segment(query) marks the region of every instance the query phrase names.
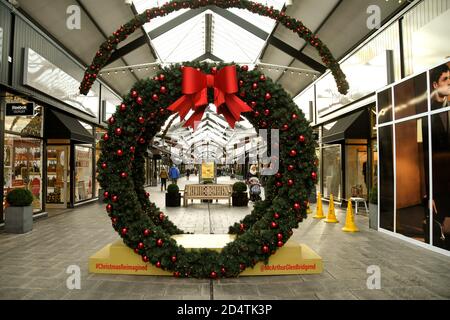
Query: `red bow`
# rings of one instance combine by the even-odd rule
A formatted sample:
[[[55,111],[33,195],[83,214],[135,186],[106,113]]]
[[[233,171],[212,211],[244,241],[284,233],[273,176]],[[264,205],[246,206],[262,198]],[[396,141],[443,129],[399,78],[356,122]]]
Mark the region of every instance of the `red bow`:
[[[184,125],[186,127],[191,126],[195,131],[195,122],[200,121],[208,105],[207,87],[214,87],[214,103],[219,114],[223,114],[230,126],[234,128],[235,122],[240,120],[240,114],[243,112],[249,112],[253,110],[243,101],[234,94],[238,92],[236,66],[227,66],[218,71],[216,75],[205,74],[192,67],[184,67],[182,73],[182,92],[184,95],[167,108],[168,110],[179,113],[181,120],[184,120],[188,112],[193,108],[194,114],[188,119]]]

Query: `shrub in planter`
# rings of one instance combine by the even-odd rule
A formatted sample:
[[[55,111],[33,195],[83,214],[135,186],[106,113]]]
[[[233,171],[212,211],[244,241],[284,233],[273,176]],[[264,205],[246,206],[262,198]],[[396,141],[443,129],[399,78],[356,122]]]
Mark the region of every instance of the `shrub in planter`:
[[[7,194],[6,199],[8,206],[5,213],[5,231],[9,233],[24,233],[28,232],[32,230],[33,216],[33,211],[31,205],[33,201],[33,195],[29,190],[25,189],[14,189]]]
[[[181,206],[181,196],[180,194],[178,185],[174,184],[170,184],[167,188],[166,199],[166,207],[177,207]]]
[[[233,206],[238,207],[247,206],[249,201],[247,191],[247,185],[243,182],[237,182],[233,184],[232,203]]]

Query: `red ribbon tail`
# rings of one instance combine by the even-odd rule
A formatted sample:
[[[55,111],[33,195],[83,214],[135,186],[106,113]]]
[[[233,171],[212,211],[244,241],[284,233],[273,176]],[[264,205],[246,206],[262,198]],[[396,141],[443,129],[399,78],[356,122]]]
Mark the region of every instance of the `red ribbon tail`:
[[[239,121],[240,119],[241,113],[250,112],[253,110],[243,101],[233,94],[227,94],[225,97],[226,101],[226,105],[228,106],[227,110],[232,117],[233,117],[234,121]],[[225,109],[221,109],[222,112]]]
[[[188,95],[184,95],[181,97],[168,107],[167,109],[173,112],[178,112],[182,121],[185,117],[191,108],[192,102],[191,98]]]

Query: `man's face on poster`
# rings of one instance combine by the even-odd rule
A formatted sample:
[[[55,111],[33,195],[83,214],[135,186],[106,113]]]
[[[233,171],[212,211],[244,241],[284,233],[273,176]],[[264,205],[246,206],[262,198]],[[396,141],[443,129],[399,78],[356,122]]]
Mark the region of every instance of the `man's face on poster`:
[[[450,70],[441,74],[438,81],[434,81],[433,84],[434,91],[438,93],[438,95],[442,97],[449,96],[450,96]]]

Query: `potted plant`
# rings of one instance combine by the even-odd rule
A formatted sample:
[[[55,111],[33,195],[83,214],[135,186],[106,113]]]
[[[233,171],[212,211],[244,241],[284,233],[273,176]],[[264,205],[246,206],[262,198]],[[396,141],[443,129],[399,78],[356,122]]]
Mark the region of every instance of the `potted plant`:
[[[5,213],[5,231],[9,233],[26,233],[32,230],[33,218],[33,211],[31,205],[33,201],[33,195],[29,190],[20,188],[21,189],[14,189],[7,194],[6,199],[8,206]]]
[[[180,194],[178,185],[174,184],[170,184],[167,188],[166,199],[166,207],[177,207],[181,206],[181,194]]]
[[[378,229],[378,192],[376,184],[371,190],[369,194],[369,227],[376,230]]]
[[[232,203],[233,207],[240,207],[247,206],[249,201],[247,191],[247,185],[243,182],[237,182],[233,184]]]

